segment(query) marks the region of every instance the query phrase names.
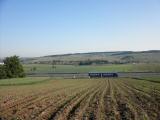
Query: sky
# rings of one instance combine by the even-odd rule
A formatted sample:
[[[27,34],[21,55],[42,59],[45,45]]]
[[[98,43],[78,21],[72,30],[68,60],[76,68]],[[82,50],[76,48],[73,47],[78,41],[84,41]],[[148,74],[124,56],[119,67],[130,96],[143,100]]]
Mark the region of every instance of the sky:
[[[134,51],[153,50],[160,50],[160,0],[0,0],[0,57],[5,57],[15,55],[22,57],[34,57],[47,55],[60,54],[72,53],[110,51],[119,51],[130,50]]]

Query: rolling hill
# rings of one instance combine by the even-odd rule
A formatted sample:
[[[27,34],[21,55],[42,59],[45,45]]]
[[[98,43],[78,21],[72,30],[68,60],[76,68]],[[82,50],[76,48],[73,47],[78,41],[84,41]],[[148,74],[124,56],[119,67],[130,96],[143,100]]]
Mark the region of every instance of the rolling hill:
[[[22,62],[26,64],[29,63],[52,63],[52,61],[54,61],[58,62],[62,64],[63,63],[75,63],[81,61],[106,61],[110,63],[160,63],[160,50],[151,50],[149,51],[137,51],[139,52],[131,51],[124,51],[106,52],[99,52],[81,53],[67,54],[55,55],[51,55],[39,57],[28,58],[22,59]]]

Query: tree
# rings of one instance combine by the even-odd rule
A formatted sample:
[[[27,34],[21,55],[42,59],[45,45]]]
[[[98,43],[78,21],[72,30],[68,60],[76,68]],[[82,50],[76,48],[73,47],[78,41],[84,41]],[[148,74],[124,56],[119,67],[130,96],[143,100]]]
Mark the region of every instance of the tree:
[[[11,57],[7,57],[4,61],[4,67],[6,72],[6,76],[9,78],[22,77],[26,76],[25,75],[22,64],[21,64],[18,56],[13,56]]]
[[[35,72],[37,69],[38,68],[34,67],[29,70]]]
[[[0,79],[2,79],[7,78],[7,77],[4,65],[0,65]]]
[[[54,59],[52,62],[52,69],[55,70],[56,70],[56,61]]]

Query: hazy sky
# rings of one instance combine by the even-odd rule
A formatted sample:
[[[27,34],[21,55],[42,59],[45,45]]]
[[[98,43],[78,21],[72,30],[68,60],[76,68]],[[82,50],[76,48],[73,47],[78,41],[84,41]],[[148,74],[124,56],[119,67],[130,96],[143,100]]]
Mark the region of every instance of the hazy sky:
[[[0,0],[0,57],[3,57],[13,55],[18,55],[22,57],[41,56],[46,55],[68,53],[82,52],[101,51],[135,50],[136,51],[143,50],[160,49],[160,0]]]

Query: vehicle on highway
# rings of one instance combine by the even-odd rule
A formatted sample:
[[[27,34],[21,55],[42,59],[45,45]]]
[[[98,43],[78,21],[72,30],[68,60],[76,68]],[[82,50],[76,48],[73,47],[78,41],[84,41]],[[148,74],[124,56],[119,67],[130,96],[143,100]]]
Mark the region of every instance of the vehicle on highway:
[[[89,72],[88,75],[90,78],[99,78],[112,77],[118,77],[118,73],[112,72]]]

